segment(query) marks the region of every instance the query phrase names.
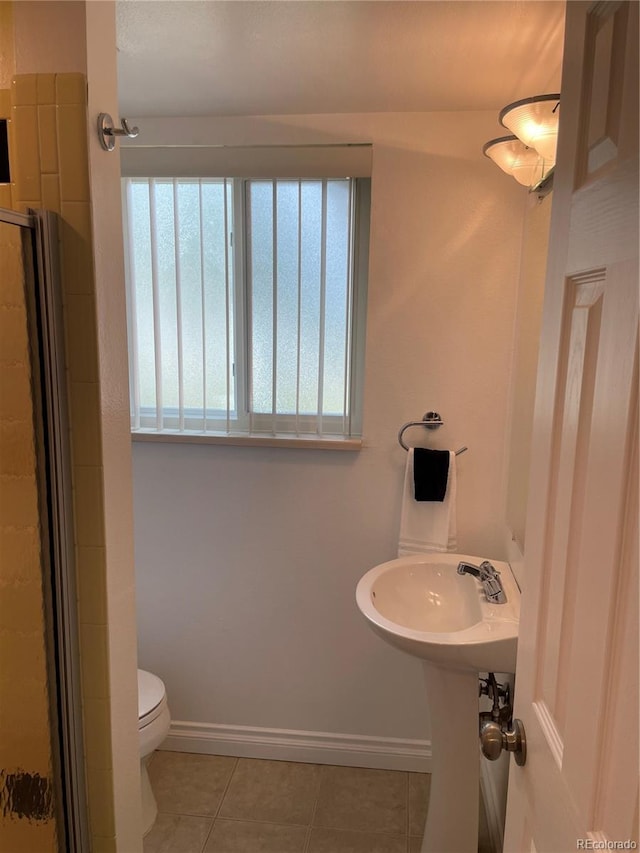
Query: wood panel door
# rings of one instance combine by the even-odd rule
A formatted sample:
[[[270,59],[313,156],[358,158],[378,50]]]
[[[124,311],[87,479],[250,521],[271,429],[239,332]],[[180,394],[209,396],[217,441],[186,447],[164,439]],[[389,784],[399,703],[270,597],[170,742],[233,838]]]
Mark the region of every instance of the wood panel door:
[[[505,850],[515,852],[562,853],[612,842],[638,841],[638,140],[638,2],[568,2],[559,140],[535,411],[520,642],[517,668],[515,716],[524,722],[528,743],[527,764],[510,768]]]

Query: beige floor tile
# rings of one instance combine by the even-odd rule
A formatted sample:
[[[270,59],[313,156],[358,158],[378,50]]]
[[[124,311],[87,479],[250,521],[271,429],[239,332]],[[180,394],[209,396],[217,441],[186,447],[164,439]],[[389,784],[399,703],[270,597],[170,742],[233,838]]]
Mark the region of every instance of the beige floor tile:
[[[305,825],[310,823],[318,788],[320,769],[317,765],[254,759],[239,759],[230,784],[220,809],[219,817],[280,823]]]
[[[327,766],[322,768],[321,787],[313,823],[317,826],[356,831],[383,832],[399,835],[407,834],[407,774],[403,772],[382,770]]]
[[[205,853],[303,853],[307,830],[305,826],[295,826],[272,823],[249,822],[217,819],[205,848]]]
[[[431,778],[431,774],[417,773],[409,773],[409,834],[413,836],[423,836],[427,813]]]
[[[407,840],[405,836],[394,836],[381,833],[359,832],[331,829],[313,828],[308,853],[406,853],[407,847]]]
[[[159,814],[152,829],[144,838],[143,847],[144,853],[201,853],[214,821],[206,818],[181,815],[165,814]]]
[[[149,768],[149,772],[152,788],[155,794],[159,811],[165,813],[215,816],[236,763],[237,759],[229,757],[160,751],[155,756]]]

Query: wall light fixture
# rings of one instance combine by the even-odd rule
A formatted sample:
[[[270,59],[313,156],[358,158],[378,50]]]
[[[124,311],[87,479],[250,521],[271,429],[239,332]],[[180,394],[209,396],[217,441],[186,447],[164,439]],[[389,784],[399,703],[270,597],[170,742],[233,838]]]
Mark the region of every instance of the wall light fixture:
[[[500,123],[512,134],[491,140],[483,146],[483,153],[491,159],[504,171],[512,176],[521,184],[542,195],[550,190],[555,162],[559,117],[560,93],[540,95],[520,100],[505,106],[499,114]]]

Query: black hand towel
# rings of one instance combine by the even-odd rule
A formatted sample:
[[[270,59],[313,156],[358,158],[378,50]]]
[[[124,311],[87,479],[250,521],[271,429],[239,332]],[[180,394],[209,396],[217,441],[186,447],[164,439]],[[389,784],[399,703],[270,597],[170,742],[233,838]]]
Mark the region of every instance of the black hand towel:
[[[450,453],[448,451],[423,448],[414,448],[414,495],[416,501],[443,501],[445,497],[448,479]]]

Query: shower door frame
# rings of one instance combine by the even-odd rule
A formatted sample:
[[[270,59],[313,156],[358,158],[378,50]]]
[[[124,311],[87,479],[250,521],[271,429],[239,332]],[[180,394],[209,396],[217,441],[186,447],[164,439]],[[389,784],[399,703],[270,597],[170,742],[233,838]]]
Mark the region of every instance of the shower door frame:
[[[30,255],[30,263],[25,262],[25,291],[31,363],[34,423],[40,519],[46,646],[51,727],[52,757],[57,810],[59,850],[82,853],[92,850],[88,821],[84,752],[73,514],[73,502],[61,279],[59,269],[58,218],[53,212],[31,209],[25,214],[0,208],[0,222],[21,228],[23,253]]]

